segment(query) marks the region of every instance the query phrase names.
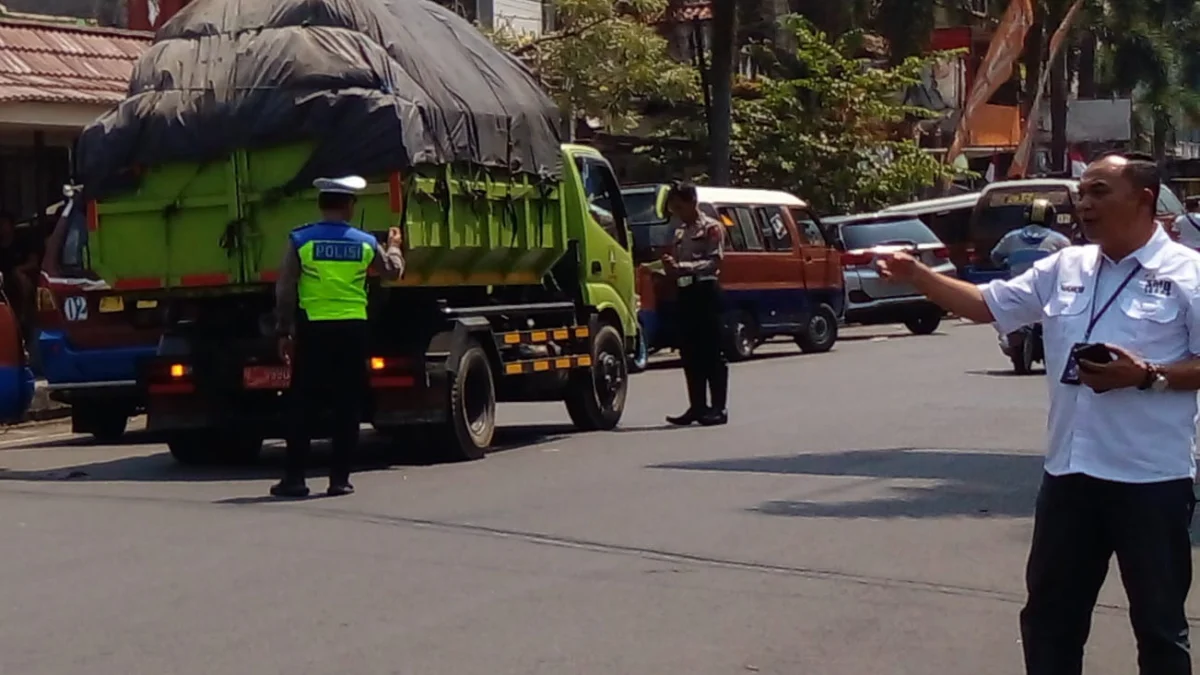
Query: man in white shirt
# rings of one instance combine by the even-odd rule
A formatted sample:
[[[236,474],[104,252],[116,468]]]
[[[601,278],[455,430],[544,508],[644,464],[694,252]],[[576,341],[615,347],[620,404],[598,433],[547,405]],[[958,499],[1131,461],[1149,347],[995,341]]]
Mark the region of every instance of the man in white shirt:
[[[1195,250],[1200,250],[1200,197],[1187,197],[1186,202],[1186,212],[1176,218],[1173,224],[1173,228],[1179,235],[1178,241],[1182,244]]]
[[[1026,670],[1031,675],[1079,674],[1094,604],[1115,552],[1129,601],[1141,675],[1191,674],[1188,626],[1184,605],[1193,576],[1189,530],[1194,506],[1195,448],[1200,362],[1200,254],[1172,241],[1155,221],[1160,177],[1154,161],[1132,155],[1106,157],[1090,165],[1081,180],[1078,216],[1092,245],[1071,247],[1038,261],[1024,275],[979,286],[936,274],[905,253],[881,257],[879,267],[884,276],[912,284],[946,309],[980,323],[995,323],[1003,333],[1034,322],[1043,323],[1050,404],[1045,472],[1036,507],[1034,534],[1026,573],[1028,598],[1020,618]],[[1103,344],[1083,356],[1074,347],[1084,344]]]

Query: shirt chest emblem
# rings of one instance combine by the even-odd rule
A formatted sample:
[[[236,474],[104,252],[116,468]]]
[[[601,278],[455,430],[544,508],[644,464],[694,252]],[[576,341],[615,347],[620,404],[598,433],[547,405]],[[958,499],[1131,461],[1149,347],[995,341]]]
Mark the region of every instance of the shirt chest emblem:
[[[1060,286],[1060,291],[1067,293],[1077,294],[1084,292],[1084,286],[1072,284],[1062,283]]]
[[[1151,277],[1142,281],[1142,290],[1148,295],[1163,298],[1170,298],[1173,294],[1173,281]]]

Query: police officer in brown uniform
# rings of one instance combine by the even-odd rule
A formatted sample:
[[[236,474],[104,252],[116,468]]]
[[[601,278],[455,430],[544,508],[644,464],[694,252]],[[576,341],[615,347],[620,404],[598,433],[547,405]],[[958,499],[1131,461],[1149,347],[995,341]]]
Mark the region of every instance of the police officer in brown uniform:
[[[667,205],[675,229],[673,252],[662,257],[664,268],[677,285],[677,310],[681,357],[687,384],[689,408],[683,415],[666,418],[670,424],[686,426],[696,423],[708,426],[727,424],[728,367],[721,347],[723,322],[722,295],[719,282],[720,267],[723,256],[724,229],[720,222],[699,211],[696,187],[688,183],[675,183],[667,195]],[[711,406],[707,399],[711,392]]]

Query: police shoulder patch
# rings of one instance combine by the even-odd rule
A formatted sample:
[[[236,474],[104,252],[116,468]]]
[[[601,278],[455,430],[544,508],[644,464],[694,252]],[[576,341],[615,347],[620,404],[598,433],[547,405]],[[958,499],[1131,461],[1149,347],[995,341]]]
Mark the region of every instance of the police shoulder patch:
[[[361,262],[364,257],[364,246],[359,241],[313,241],[313,260],[329,262]]]

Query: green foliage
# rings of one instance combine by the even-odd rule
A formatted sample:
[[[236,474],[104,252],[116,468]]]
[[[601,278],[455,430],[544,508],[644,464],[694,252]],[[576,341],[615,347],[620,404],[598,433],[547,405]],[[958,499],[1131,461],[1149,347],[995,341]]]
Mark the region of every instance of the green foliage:
[[[918,191],[953,175],[953,170],[919,148],[912,139],[897,139],[897,128],[914,119],[929,118],[931,112],[902,104],[902,93],[919,82],[922,71],[932,60],[913,56],[887,69],[870,68],[865,61],[851,57],[857,37],[853,32],[833,41],[804,18],[790,15],[783,23],[796,37],[796,60],[802,75],[794,78],[764,78],[742,83],[734,100],[733,179],[735,185],[784,189],[803,196],[824,213],[870,210],[914,196]],[[669,136],[694,138],[696,148],[704,148],[705,128],[702,120],[680,120],[664,132]],[[660,155],[660,161],[674,166],[702,164],[700,156]]]
[[[1089,29],[1096,33],[1100,42],[1099,59],[1099,80],[1116,94],[1134,94],[1138,126],[1154,129],[1154,150],[1162,153],[1168,132],[1185,121],[1200,122],[1200,29],[1200,2],[1193,0],[1093,0],[1088,7]]]
[[[654,23],[668,6],[665,0],[557,0],[554,4],[556,30],[536,38],[519,34],[505,26],[491,33],[492,40],[528,63],[562,108],[572,113],[600,119],[609,131],[622,132],[631,130],[640,122],[639,106],[649,100],[671,101],[693,99],[698,96],[698,77],[692,68],[671,58],[667,50],[667,43],[655,29]]]

